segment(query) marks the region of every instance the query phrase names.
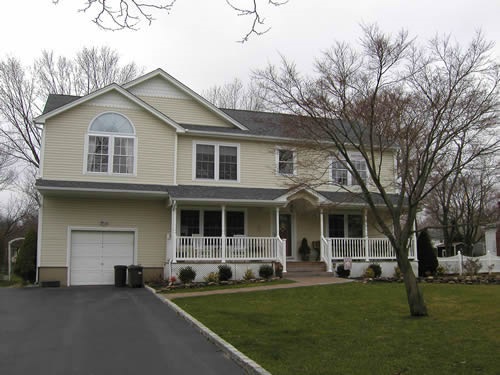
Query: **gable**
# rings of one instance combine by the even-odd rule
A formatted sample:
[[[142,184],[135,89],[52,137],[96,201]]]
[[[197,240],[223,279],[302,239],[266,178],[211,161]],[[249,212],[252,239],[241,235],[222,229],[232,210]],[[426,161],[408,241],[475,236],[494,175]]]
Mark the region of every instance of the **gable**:
[[[127,90],[134,95],[139,97],[144,101],[154,107],[180,124],[184,124],[230,128],[238,129],[246,131],[246,127],[183,84],[160,69],[158,69],[122,86]]]

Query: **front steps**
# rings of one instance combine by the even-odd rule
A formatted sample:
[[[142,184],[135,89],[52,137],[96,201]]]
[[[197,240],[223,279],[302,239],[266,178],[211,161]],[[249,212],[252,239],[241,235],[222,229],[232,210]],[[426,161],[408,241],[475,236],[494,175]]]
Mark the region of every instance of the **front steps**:
[[[330,273],[326,271],[326,266],[324,262],[312,261],[291,261],[287,263],[287,272],[283,275],[285,278],[302,277],[328,276],[335,276],[334,272]]]

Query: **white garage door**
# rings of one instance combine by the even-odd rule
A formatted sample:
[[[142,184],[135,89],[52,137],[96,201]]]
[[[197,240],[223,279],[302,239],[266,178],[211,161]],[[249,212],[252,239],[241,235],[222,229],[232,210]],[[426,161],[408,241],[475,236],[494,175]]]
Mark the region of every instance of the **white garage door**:
[[[114,283],[114,265],[128,265],[133,264],[134,248],[134,232],[88,231],[72,231],[71,236],[70,281],[72,285],[108,285]]]

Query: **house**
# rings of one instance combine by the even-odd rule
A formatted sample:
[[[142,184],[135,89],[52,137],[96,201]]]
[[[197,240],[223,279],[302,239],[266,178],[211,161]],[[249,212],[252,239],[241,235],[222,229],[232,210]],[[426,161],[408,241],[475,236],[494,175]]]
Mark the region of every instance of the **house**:
[[[143,266],[145,280],[169,276],[188,264],[196,268],[199,279],[222,263],[233,264],[237,276],[262,263],[281,262],[284,268],[299,257],[298,248],[303,237],[318,245],[326,272],[332,272],[335,263],[346,258],[365,261],[395,260],[389,241],[379,233],[369,210],[360,198],[330,183],[319,191],[309,188],[287,189],[288,176],[302,173],[298,161],[303,156],[294,147],[288,124],[294,116],[272,113],[219,109],[159,68],[125,85],[112,84],[83,97],[55,95],[49,97],[42,115],[34,120],[43,127],[40,171],[36,186],[42,197],[39,215],[38,281],[58,280],[63,285],[113,284],[113,265],[139,264]],[[356,190],[356,182],[341,165],[337,165],[326,155],[324,160],[331,165],[327,181],[334,181]],[[394,157],[390,154],[384,162],[388,184],[394,179]],[[416,258],[413,249],[409,256]]]

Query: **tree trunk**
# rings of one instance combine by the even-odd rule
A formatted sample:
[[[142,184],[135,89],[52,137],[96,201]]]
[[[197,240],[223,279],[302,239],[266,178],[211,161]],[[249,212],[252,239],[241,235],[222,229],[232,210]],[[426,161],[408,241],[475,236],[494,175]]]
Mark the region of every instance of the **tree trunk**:
[[[407,298],[411,316],[416,317],[428,316],[427,308],[425,304],[422,291],[419,286],[409,260],[407,259],[398,260],[399,266],[402,273],[406,291],[407,295]]]

